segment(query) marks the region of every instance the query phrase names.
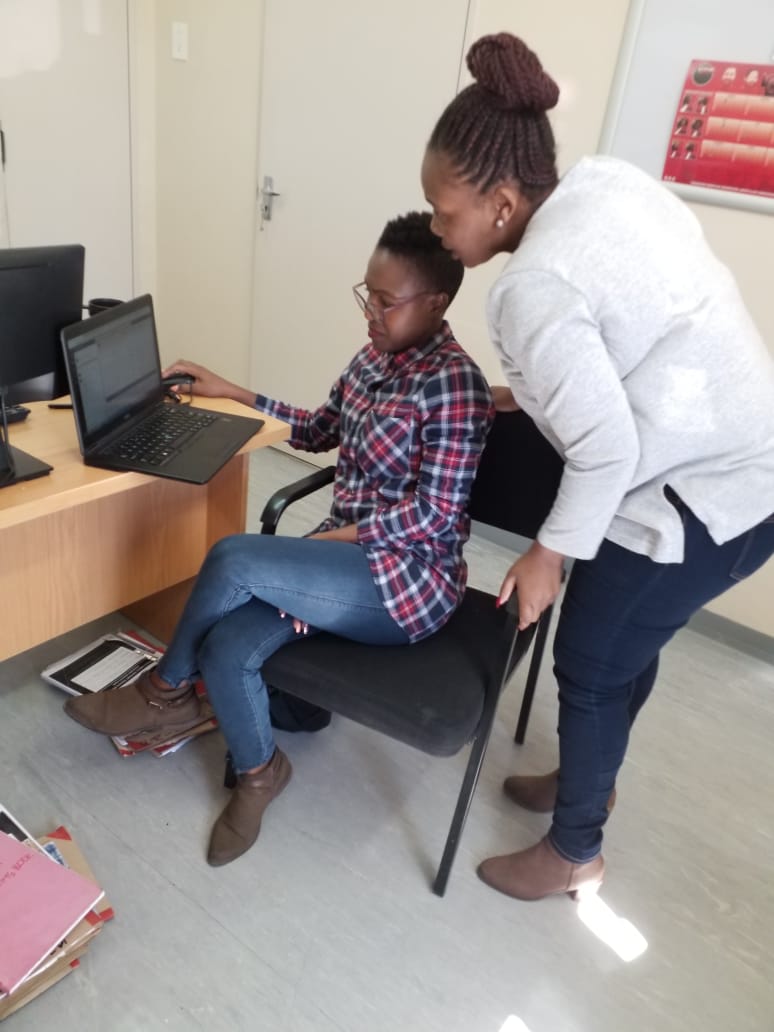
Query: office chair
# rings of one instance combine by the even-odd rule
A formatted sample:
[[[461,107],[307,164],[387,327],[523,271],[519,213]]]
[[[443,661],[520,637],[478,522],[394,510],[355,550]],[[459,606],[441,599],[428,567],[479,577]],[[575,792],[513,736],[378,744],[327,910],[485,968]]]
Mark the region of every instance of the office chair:
[[[357,643],[323,632],[279,649],[262,667],[263,678],[272,688],[346,717],[435,756],[453,756],[468,742],[472,747],[441,861],[433,885],[434,894],[443,896],[488,744],[499,696],[535,637],[536,645],[523,698],[516,741],[523,741],[551,613],[547,610],[537,624],[519,633],[516,597],[498,611],[494,595],[469,587],[460,606],[441,631],[413,645],[385,647]],[[468,506],[472,520],[533,539],[554,500],[562,470],[562,460],[523,412],[498,413],[485,447]],[[282,512],[291,504],[333,481],[334,467],[324,468],[273,494],[262,512],[262,533],[274,534]],[[226,785],[234,784],[233,768],[227,758]]]

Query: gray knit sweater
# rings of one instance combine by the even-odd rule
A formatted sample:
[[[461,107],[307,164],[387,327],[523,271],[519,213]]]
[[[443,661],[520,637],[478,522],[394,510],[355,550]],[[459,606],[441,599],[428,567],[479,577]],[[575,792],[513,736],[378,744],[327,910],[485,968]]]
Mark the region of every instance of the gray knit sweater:
[[[490,333],[515,398],[567,461],[557,500],[538,536],[541,544],[571,557],[592,558],[604,538],[663,563],[683,560],[683,536],[680,518],[663,493],[670,484],[720,544],[736,536],[774,512],[774,363],[749,316],[730,272],[713,255],[692,212],[666,188],[632,166],[612,158],[591,157],[576,164],[530,220],[525,235],[490,292],[488,307]]]

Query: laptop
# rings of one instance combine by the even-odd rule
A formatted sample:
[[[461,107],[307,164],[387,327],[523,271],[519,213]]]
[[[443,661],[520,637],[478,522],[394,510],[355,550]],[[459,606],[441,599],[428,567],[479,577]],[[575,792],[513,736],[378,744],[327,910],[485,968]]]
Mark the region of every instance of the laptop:
[[[108,469],[134,471],[201,484],[206,482],[265,424],[262,419],[216,412],[167,400],[162,378],[152,299],[145,294],[81,322],[66,327],[60,332],[80,448],[85,464]]]

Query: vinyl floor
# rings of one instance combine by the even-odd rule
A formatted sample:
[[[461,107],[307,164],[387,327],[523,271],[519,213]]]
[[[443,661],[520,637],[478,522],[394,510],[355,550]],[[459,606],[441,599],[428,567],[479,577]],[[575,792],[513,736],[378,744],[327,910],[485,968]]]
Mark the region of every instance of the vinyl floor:
[[[526,1032],[774,1032],[774,667],[687,630],[666,648],[659,683],[635,730],[606,836],[607,875],[596,911],[587,914],[565,897],[527,904],[508,900],[485,887],[474,874],[480,858],[532,844],[544,833],[548,818],[517,811],[501,793],[502,778],[512,772],[542,772],[556,766],[556,703],[549,663],[543,671],[525,746],[512,742],[524,676],[519,670],[503,701],[445,899],[430,892],[466,758],[433,759],[339,718],[317,735],[278,735],[294,766],[294,781],[267,813],[258,845],[233,865],[213,870],[203,861],[209,829],[227,798],[221,783],[224,746],[218,732],[203,737],[172,756],[121,759],[107,740],[76,725],[60,713],[63,696],[38,677],[43,666],[126,622],[116,614],[0,664],[0,800],[36,834],[65,823],[77,837],[118,914],[95,940],[78,970],[7,1020],[8,1032],[188,1032]],[[305,471],[299,460],[267,449],[253,457],[249,525],[257,530],[260,506],[274,488]],[[476,539],[468,550],[473,585],[495,590],[511,552]],[[285,533],[303,532],[328,508],[324,493],[286,516]]]

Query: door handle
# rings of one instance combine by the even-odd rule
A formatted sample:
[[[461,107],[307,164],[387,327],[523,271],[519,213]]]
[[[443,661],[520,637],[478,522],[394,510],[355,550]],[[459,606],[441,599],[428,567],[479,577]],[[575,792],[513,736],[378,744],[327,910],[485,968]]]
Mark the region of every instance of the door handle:
[[[273,177],[266,175],[263,179],[263,184],[259,192],[261,197],[261,217],[262,221],[270,221],[272,217],[273,203],[274,198],[280,196],[279,192],[274,190]]]

